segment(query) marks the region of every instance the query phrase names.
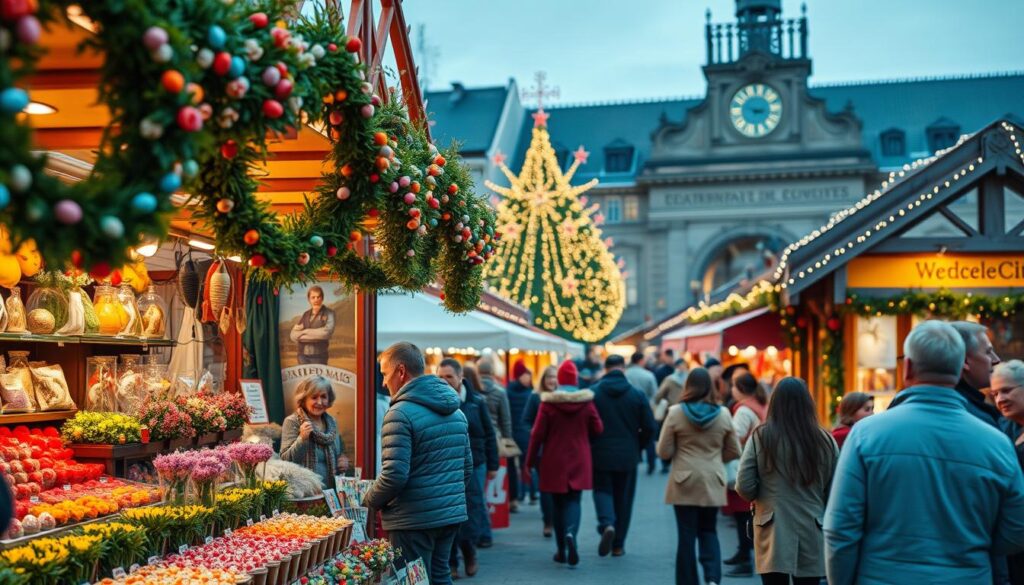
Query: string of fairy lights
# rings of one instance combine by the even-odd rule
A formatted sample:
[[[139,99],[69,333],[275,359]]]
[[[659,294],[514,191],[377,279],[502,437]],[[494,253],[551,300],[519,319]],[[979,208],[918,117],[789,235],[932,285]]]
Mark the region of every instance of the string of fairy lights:
[[[601,236],[598,205],[585,206],[580,196],[599,183],[596,179],[575,187],[570,183],[580,165],[585,162],[587,153],[580,148],[572,165],[563,173],[546,127],[547,114],[540,110],[535,116],[532,139],[519,175],[515,175],[504,163],[504,157],[496,157],[495,162],[510,182],[509,188],[486,181],[487,186],[503,197],[498,204],[498,226],[503,236],[492,262],[487,265],[485,274],[500,294],[519,302],[533,311],[536,324],[550,331],[586,342],[599,341],[612,332],[625,307],[625,285],[617,263]]]
[[[774,296],[808,278],[837,258],[851,252],[855,247],[866,245],[874,238],[895,227],[901,227],[912,218],[911,213],[927,201],[939,196],[947,189],[956,188],[958,183],[980,168],[985,160],[980,155],[975,161],[953,172],[911,201],[864,231],[816,258],[807,261],[797,269],[789,266],[793,254],[828,233],[849,218],[866,209],[892,191],[894,187],[901,184],[974,136],[962,135],[955,145],[937,152],[932,156],[906,164],[898,171],[892,171],[879,188],[866,195],[852,206],[837,213],[825,224],[784,249],[778,265],[770,278],[759,281],[744,295],[732,293],[724,300],[713,304],[701,303],[674,316],[644,334],[645,339],[653,339],[685,322],[698,322],[740,312],[768,304]],[[1024,164],[1024,152],[1017,137],[1017,128],[1005,121],[1000,124],[1013,145],[1017,155]]]

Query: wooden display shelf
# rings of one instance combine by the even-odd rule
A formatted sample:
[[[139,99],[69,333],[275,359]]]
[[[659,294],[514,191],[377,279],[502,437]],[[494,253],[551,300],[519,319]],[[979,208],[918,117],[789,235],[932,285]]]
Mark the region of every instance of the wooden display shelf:
[[[103,345],[169,347],[176,344],[173,340],[161,338],[145,338],[91,335],[64,335],[20,333],[0,333],[0,342],[35,343],[52,343],[60,345],[69,344],[86,344]]]
[[[18,424],[48,422],[62,421],[73,417],[78,411],[73,409],[71,410],[64,410],[28,413],[22,413],[0,414],[0,425],[9,424]]]

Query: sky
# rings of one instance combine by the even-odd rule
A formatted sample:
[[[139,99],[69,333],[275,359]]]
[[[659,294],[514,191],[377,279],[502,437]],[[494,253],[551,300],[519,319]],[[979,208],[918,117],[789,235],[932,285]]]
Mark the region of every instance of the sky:
[[[429,90],[447,89],[454,80],[470,87],[505,85],[512,76],[522,90],[533,86],[536,70],[547,72],[547,83],[560,89],[559,103],[568,104],[703,95],[705,87],[701,66],[705,63],[704,29],[706,8],[712,11],[712,22],[734,22],[735,0],[424,0],[412,0],[402,3],[419,67],[428,76]],[[813,60],[812,84],[1024,70],[1024,0],[809,0],[808,7],[810,53]],[[782,0],[784,18],[800,16],[800,0]]]

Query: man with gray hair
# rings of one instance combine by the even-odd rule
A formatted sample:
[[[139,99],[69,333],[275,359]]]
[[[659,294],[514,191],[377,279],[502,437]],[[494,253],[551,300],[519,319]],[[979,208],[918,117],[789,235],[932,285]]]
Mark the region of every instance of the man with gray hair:
[[[983,391],[991,387],[991,375],[995,366],[999,364],[1000,360],[989,338],[987,326],[967,321],[957,321],[949,323],[959,334],[964,342],[966,351],[961,377],[954,389],[967,401],[967,411],[981,420],[997,428],[1003,428],[1004,422],[998,410],[986,401]],[[890,408],[899,405],[907,398],[901,393],[890,403]]]
[[[930,319],[912,330],[904,344],[906,397],[900,407],[860,421],[847,438],[840,455],[823,524],[826,548],[826,568],[830,585],[865,585],[907,583],[950,584],[987,584],[993,582],[991,556],[1024,551],[1024,477],[1010,442],[996,429],[967,412],[966,399],[954,389],[964,368],[965,344],[959,333],[949,324]]]
[[[473,472],[472,456],[467,420],[459,408],[460,399],[447,382],[433,375],[426,375],[423,353],[412,343],[399,342],[389,347],[378,358],[385,386],[391,394],[392,402],[384,418],[381,435],[382,449],[382,466],[375,481],[363,498],[366,505],[382,512],[382,523],[392,543],[399,548],[408,563],[420,557],[424,562],[432,584],[452,584],[448,563],[452,545],[461,523],[467,520],[466,490]]]

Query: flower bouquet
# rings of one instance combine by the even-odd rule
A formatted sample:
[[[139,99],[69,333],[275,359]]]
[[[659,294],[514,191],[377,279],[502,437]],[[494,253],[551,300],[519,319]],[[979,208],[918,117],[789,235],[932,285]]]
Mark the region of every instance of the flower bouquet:
[[[196,434],[192,422],[191,416],[181,410],[174,401],[166,400],[156,400],[147,403],[139,412],[138,417],[140,423],[150,429],[153,441],[192,437]]]
[[[274,453],[273,448],[266,444],[245,442],[243,443],[234,443],[226,447],[226,451],[235,465],[243,486],[247,488],[258,488],[261,478],[257,478],[257,468],[271,458]]]
[[[189,418],[194,436],[225,431],[227,427],[225,418],[219,409],[202,395],[180,396],[176,402],[178,409]]]
[[[103,544],[103,553],[100,560],[100,574],[111,575],[114,568],[119,567],[128,567],[136,563],[141,563],[144,558],[146,546],[146,533],[143,528],[121,522],[88,524],[82,527],[83,534],[101,537]]]
[[[395,550],[389,541],[384,539],[374,539],[367,541],[359,542],[352,545],[349,550],[350,554],[364,563],[374,574],[375,578],[380,576],[392,566],[396,554]]]
[[[229,488],[218,495],[217,502],[218,527],[236,529],[244,518],[256,518],[263,506],[264,493],[261,489]]]
[[[281,511],[287,499],[289,486],[287,481],[283,480],[274,480],[272,481],[263,481],[260,486],[263,492],[263,513],[269,517],[272,516],[274,510]]]
[[[231,430],[240,429],[246,425],[253,409],[247,404],[243,395],[238,392],[222,392],[215,395],[202,394],[201,396],[220,411],[225,420],[226,430]]]
[[[197,503],[212,508],[216,506],[216,489],[219,478],[230,468],[230,456],[221,449],[187,452],[193,459],[191,471],[191,478]]]
[[[183,544],[193,544],[203,538],[211,521],[214,517],[214,510],[201,506],[156,506],[145,508],[135,508],[122,511],[121,518],[126,523],[144,528],[147,534],[148,544],[147,555],[164,555],[168,549],[175,550]]]
[[[190,479],[195,460],[191,454],[186,452],[177,452],[158,456],[152,462],[158,474],[160,481],[164,502],[179,505],[185,504],[188,499],[188,489],[190,485]]]
[[[110,444],[115,444],[137,443],[141,441],[141,425],[137,419],[131,416],[123,414],[108,412],[79,411],[75,416],[64,423],[60,434],[64,440],[71,443]]]

